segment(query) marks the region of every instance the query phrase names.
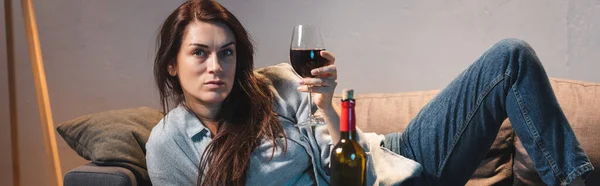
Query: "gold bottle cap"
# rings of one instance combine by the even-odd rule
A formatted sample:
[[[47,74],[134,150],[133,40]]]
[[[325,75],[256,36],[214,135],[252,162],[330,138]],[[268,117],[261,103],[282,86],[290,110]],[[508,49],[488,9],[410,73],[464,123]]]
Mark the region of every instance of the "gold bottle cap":
[[[342,98],[343,100],[354,99],[353,96],[354,98],[354,90],[352,89],[343,89]]]

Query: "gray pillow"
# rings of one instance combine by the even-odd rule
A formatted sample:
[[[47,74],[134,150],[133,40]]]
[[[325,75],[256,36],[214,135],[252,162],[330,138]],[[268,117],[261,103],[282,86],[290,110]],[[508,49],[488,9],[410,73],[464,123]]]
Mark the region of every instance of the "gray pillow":
[[[71,120],[60,123],[57,127],[57,131],[72,149],[76,151],[78,155],[98,165],[117,166],[127,168],[133,172],[141,185],[146,185],[149,181],[145,157],[146,150],[145,145],[147,141],[151,130],[163,117],[163,113],[155,109],[147,107],[139,107],[130,109],[114,110],[82,116]]]

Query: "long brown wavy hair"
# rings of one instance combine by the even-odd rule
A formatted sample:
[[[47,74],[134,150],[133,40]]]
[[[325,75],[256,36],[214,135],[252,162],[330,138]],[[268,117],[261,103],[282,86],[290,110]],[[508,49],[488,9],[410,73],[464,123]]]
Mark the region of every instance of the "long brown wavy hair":
[[[245,185],[246,177],[250,162],[250,154],[260,143],[261,139],[266,139],[272,141],[273,147],[272,157],[279,144],[276,139],[285,136],[282,126],[273,110],[274,97],[266,84],[261,82],[253,73],[254,62],[253,57],[254,49],[250,38],[246,30],[234,15],[220,4],[212,0],[191,0],[185,2],[172,12],[164,22],[157,37],[157,50],[154,67],[154,73],[156,84],[160,94],[161,104],[164,111],[171,110],[170,106],[184,104],[183,90],[177,76],[171,76],[168,72],[168,66],[176,64],[176,57],[180,49],[183,34],[188,24],[193,21],[199,21],[215,23],[224,23],[234,33],[237,53],[235,78],[233,87],[231,92],[224,101],[216,118],[218,125],[217,131],[212,140],[203,153],[199,167],[198,185],[220,186],[225,185]],[[287,145],[284,145],[284,151],[287,151]]]

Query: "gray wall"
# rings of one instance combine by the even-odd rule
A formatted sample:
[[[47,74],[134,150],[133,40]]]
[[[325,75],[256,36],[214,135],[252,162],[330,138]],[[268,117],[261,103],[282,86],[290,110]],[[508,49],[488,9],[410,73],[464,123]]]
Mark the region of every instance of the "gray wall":
[[[340,71],[340,88],[355,88],[359,93],[372,92],[391,92],[441,88],[491,45],[503,38],[516,37],[528,41],[536,50],[550,76],[555,77],[600,82],[600,76],[594,71],[600,68],[600,0],[559,1],[555,0],[511,1],[487,1],[471,0],[449,1],[389,0],[364,1],[360,0],[297,1],[254,0],[250,1],[223,0],[223,4],[236,14],[250,31],[256,41],[259,50],[257,58],[259,65],[265,65],[287,60],[287,54],[293,24],[310,23],[321,25],[323,31],[326,48],[337,56],[337,65]]]
[[[557,0],[509,1],[487,1],[467,0],[457,1],[377,0],[373,1],[353,0],[295,0],[221,0],[223,4],[236,14],[253,36],[258,50],[256,67],[260,67],[287,61],[292,24],[315,23],[322,27],[326,48],[336,55],[340,73],[338,91],[342,88],[355,88],[359,93],[412,91],[441,88],[491,45],[502,38],[515,37],[528,41],[535,49],[551,77],[600,82],[600,76],[596,72],[600,67],[600,0],[561,1]],[[154,37],[161,22],[181,1],[147,0],[116,0],[100,1],[55,0],[51,1],[35,1],[35,5],[55,124],[81,115],[113,109],[146,106],[159,107],[151,73],[154,48]],[[45,185],[50,175],[45,156],[33,82],[22,21],[19,1],[14,1],[17,72],[18,110],[22,174],[22,185]],[[8,93],[6,68],[4,28],[3,22],[0,31],[0,124],[0,156],[0,185],[11,185],[11,170],[8,110]],[[63,173],[86,162],[74,153],[59,136],[58,141]]]

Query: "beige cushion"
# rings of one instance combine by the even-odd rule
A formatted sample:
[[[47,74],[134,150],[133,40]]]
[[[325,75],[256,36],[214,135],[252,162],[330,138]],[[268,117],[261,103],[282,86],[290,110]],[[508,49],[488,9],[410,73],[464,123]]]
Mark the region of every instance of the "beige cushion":
[[[366,132],[373,132],[381,134],[386,134],[394,132],[402,132],[408,124],[412,118],[414,118],[423,106],[429,102],[439,91],[435,90],[433,91],[407,92],[405,93],[378,94],[357,94],[355,97],[357,103],[356,106],[356,118],[357,126],[362,130]],[[335,96],[333,100],[337,100],[336,105],[339,105],[340,96]]]

